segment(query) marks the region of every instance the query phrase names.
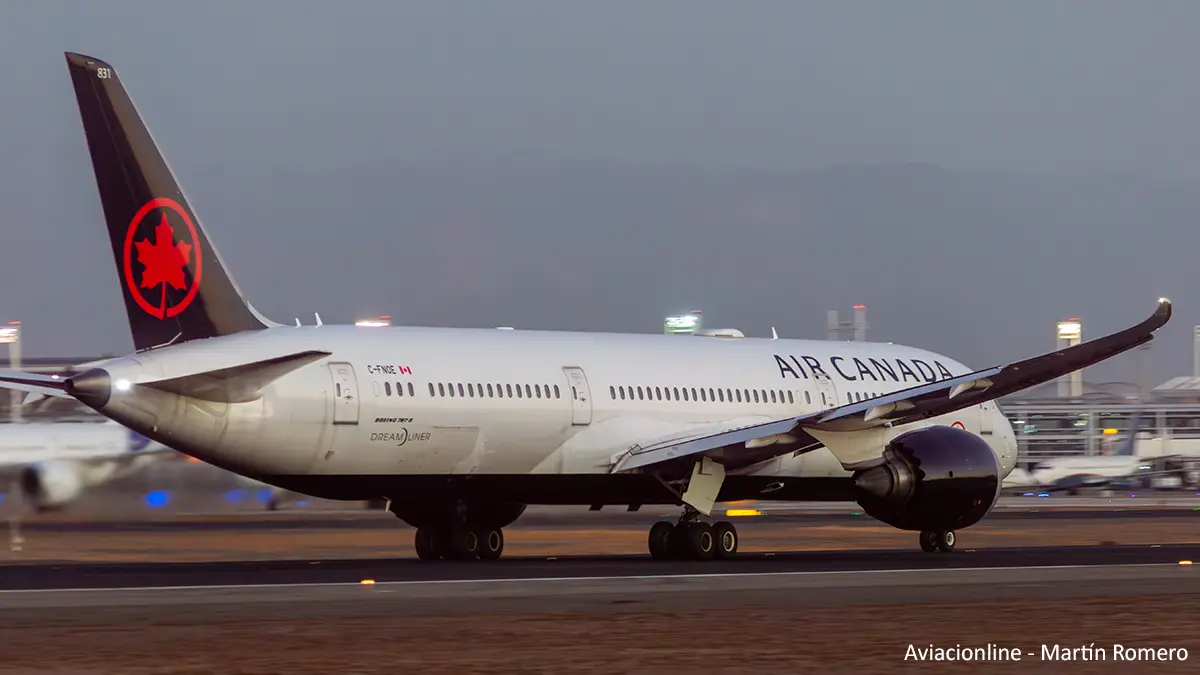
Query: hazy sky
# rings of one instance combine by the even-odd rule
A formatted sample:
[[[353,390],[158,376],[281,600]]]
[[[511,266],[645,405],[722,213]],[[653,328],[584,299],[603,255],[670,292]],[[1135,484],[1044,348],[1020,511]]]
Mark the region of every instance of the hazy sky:
[[[113,62],[242,286],[265,313],[284,322],[302,312],[340,321],[377,308],[416,323],[656,330],[661,312],[700,303],[752,334],[768,334],[772,323],[808,337],[823,337],[823,310],[869,299],[878,336],[928,344],[980,366],[1053,347],[1052,321],[1087,309],[1091,336],[1143,318],[1159,293],[1174,293],[1179,308],[1162,374],[1189,369],[1190,328],[1200,312],[1188,299],[1197,276],[1189,267],[1166,272],[1156,254],[1168,249],[1183,265],[1200,242],[1194,199],[1200,179],[1200,91],[1195,74],[1200,2],[1175,1],[838,2],[651,2],[243,1],[174,2],[3,0],[0,11],[0,319],[20,318],[27,326],[26,354],[90,354],[128,351],[130,342],[104,237],[95,185],[61,52],[78,50]],[[743,202],[789,195],[798,170],[914,162],[1032,182],[1019,196],[1062,189],[1063,176],[1096,176],[1142,197],[1170,194],[1170,210],[1153,202],[1128,205],[1141,222],[1113,223],[1107,231],[1073,216],[1049,224],[1024,222],[1000,242],[968,216],[931,257],[890,267],[882,240],[925,223],[858,219],[841,207],[783,240],[739,242],[716,269],[690,269],[686,285],[676,268],[636,256],[659,248],[637,238],[648,230],[703,259],[718,242],[690,230],[693,218],[733,232],[772,203],[720,210],[722,189]],[[499,171],[508,181],[504,190],[473,182],[452,164],[480,156],[566,163],[584,185],[594,170],[606,192],[574,201],[607,212],[575,221],[569,215],[571,191],[546,199],[544,169]],[[1101,263],[1094,257],[1063,262],[1030,253],[1047,244],[1042,227],[1054,229],[1054,246],[1073,246],[1072,231],[1119,271],[1131,284],[1121,290],[1072,286]],[[562,259],[582,255],[606,217],[629,259],[575,266]],[[1112,252],[1122,227],[1145,228],[1168,238],[1138,249]],[[349,176],[371,175],[371,167],[427,188],[397,185],[356,192]],[[1030,215],[1061,214],[1067,201],[1111,193],[1105,188],[1071,193]],[[326,185],[338,209],[272,210],[272,202],[317,204]],[[1069,285],[1070,293],[1036,302],[1030,282]],[[984,195],[953,213],[1010,208]],[[764,265],[791,266],[787,282],[757,276]],[[540,284],[530,270],[573,276],[567,298],[560,279]],[[636,281],[622,286],[610,277],[637,261]],[[508,286],[494,275],[505,268],[531,278]],[[833,187],[852,204],[858,182]],[[444,171],[462,181],[438,193]],[[940,187],[926,201],[939,219]],[[821,250],[833,238],[857,250]],[[789,214],[811,210],[811,201],[788,204]]]

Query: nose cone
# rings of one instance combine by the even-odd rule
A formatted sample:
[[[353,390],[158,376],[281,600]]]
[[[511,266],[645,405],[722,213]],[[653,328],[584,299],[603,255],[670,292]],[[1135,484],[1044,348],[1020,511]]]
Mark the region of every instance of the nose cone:
[[[108,404],[112,391],[112,378],[106,370],[98,368],[93,368],[66,380],[64,388],[67,394],[75,398],[89,407],[99,410]]]

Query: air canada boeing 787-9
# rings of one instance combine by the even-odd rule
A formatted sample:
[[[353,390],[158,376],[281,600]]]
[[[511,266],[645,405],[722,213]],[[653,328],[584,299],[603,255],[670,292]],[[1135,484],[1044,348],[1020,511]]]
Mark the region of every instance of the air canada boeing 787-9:
[[[0,385],[40,396],[70,396],[113,420],[183,453],[256,480],[320,498],[387,501],[389,512],[416,528],[415,547],[421,559],[497,559],[504,546],[503,530],[531,504],[616,505],[676,504],[682,508],[678,522],[659,521],[649,530],[648,549],[655,559],[705,559],[735,556],[740,538],[730,522],[707,522],[714,503],[734,500],[857,501],[868,515],[899,529],[916,531],[924,551],[951,551],[957,530],[974,525],[992,509],[1016,457],[1015,435],[993,401],[1144,344],[1171,316],[1171,304],[1163,298],[1147,321],[1109,336],[1030,359],[975,371],[945,356],[911,347],[879,343],[482,329],[277,325],[254,310],[238,289],[111,65],[92,57],[68,52],[66,59],[80,111],[136,351],[64,378],[0,371]]]

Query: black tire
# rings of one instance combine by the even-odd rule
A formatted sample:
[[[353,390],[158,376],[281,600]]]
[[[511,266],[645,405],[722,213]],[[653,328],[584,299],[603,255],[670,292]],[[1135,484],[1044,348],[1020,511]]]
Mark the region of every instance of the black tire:
[[[502,530],[499,528],[481,528],[478,533],[480,543],[479,548],[479,559],[488,561],[500,559],[504,546],[504,539]]]
[[[712,533],[715,547],[713,556],[717,559],[729,559],[735,557],[740,543],[739,536],[734,525],[727,521],[720,521],[713,526]]]
[[[936,533],[936,546],[938,551],[946,553],[952,552],[954,550],[956,542],[956,535],[954,531],[943,531]]]
[[[451,529],[449,542],[450,554],[448,558],[456,560],[472,560],[478,558],[480,551],[480,540],[479,533],[471,528],[458,526]]]
[[[936,532],[928,531],[922,531],[919,538],[921,549],[925,552],[930,553],[938,550],[937,541],[938,543],[938,536]]]
[[[437,549],[435,540],[434,533],[430,528],[417,528],[414,539],[414,545],[418,558],[423,561],[434,561],[440,559],[441,556]]]
[[[668,560],[672,558],[675,527],[671,523],[664,521],[658,521],[651,527],[648,537],[648,547],[651,557],[656,560]]]
[[[716,546],[712,528],[708,523],[698,522],[685,525],[683,529],[681,543],[688,559],[700,561],[710,560],[714,557]]]

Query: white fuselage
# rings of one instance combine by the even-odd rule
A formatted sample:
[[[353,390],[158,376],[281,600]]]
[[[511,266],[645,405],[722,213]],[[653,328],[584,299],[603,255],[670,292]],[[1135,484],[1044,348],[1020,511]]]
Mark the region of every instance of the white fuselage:
[[[85,461],[100,458],[114,458],[134,450],[129,429],[111,422],[95,423],[57,423],[20,423],[0,425],[0,464],[7,465],[29,464],[53,460],[72,461]]]
[[[104,413],[175,448],[237,472],[255,477],[306,476],[316,485],[322,477],[607,475],[617,453],[692,429],[698,433],[804,414],[970,372],[960,363],[934,353],[893,344],[443,328],[312,326],[282,327],[193,342],[137,354],[103,364],[116,384]],[[288,374],[270,384],[258,399],[238,404],[202,401],[135,385],[138,381],[189,375],[311,349],[330,351],[333,355]],[[1016,449],[1011,427],[993,403],[985,403],[927,423],[960,426],[987,439],[1005,474],[1012,470]],[[849,473],[826,451],[777,458],[746,469],[747,474],[845,477]]]
[[[1066,478],[1113,478],[1133,475],[1148,462],[1147,458],[1128,455],[1110,455],[1104,456],[1060,457],[1042,460],[1026,471],[1013,472],[1005,482],[1010,486],[1028,485],[1033,486],[1050,486]]]

